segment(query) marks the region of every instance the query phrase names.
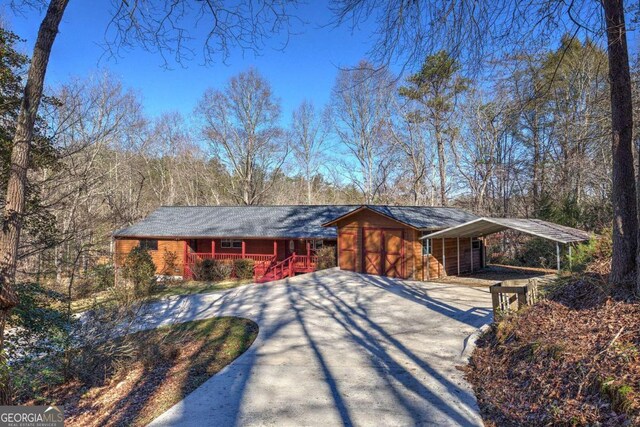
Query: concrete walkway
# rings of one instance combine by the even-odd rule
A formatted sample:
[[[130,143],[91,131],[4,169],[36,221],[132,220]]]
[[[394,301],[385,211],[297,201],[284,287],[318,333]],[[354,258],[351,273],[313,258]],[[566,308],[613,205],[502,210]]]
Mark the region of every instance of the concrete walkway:
[[[222,293],[181,297],[153,303],[142,327],[149,328],[164,324],[225,315],[242,316],[256,321],[260,325],[259,335],[248,351],[154,421],[154,426],[210,426],[263,425],[292,426],[377,425],[482,425],[473,393],[455,366],[464,363],[462,353],[468,336],[479,327],[491,321],[490,296],[487,289],[441,284],[402,281],[341,271],[333,269],[270,284],[245,286]]]

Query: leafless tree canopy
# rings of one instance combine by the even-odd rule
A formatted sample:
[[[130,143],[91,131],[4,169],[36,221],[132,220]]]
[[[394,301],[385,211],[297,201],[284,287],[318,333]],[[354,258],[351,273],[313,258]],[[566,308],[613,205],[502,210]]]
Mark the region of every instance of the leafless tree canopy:
[[[299,21],[295,14],[296,0],[239,1],[205,0],[195,2],[184,0],[112,0],[113,15],[105,34],[105,47],[110,54],[117,55],[119,50],[140,46],[150,51],[159,53],[167,66],[173,62],[181,64],[194,58],[201,58],[205,64],[226,60],[234,49],[249,50],[257,54],[264,49],[266,41],[276,35],[283,35],[284,39],[278,47],[284,48],[293,28]]]

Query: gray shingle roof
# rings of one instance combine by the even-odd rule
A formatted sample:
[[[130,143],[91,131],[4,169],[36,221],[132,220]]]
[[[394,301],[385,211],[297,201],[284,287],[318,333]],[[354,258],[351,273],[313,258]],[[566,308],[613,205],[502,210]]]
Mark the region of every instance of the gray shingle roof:
[[[303,238],[336,238],[337,233],[334,227],[323,227],[324,224],[344,215],[361,207],[360,205],[301,205],[297,206],[211,206],[189,207],[185,206],[161,207],[154,211],[146,218],[130,226],[114,232],[114,237],[206,237]],[[462,223],[478,217],[461,210],[450,208],[401,206],[386,206],[370,205],[369,208],[417,228],[439,229]]]
[[[463,210],[455,208],[434,207],[412,206],[395,206],[373,205],[366,205],[370,209],[409,225],[419,229],[432,230],[446,228],[479,218],[477,216]]]
[[[423,238],[443,238],[466,237],[479,237],[510,229],[551,240],[560,243],[567,243],[584,241],[589,239],[591,235],[585,231],[537,219],[499,218],[490,218],[484,217],[424,236]]]

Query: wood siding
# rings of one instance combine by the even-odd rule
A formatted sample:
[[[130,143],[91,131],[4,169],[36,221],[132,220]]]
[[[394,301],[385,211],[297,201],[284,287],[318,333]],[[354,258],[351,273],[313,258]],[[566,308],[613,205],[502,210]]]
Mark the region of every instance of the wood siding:
[[[376,230],[387,230],[387,234],[393,243],[387,244],[385,250],[390,250],[392,244],[395,253],[401,243],[404,256],[402,269],[404,278],[419,279],[418,274],[422,261],[416,255],[415,247],[421,243],[416,241],[417,231],[412,228],[372,211],[363,210],[340,220],[337,224],[339,235],[349,240],[339,240],[339,267],[346,270],[361,272],[372,269],[371,265],[367,266],[363,251],[364,233],[368,233],[370,239],[376,239],[380,237]],[[396,275],[396,269],[387,263],[380,268],[391,271],[390,275]],[[396,261],[397,255],[392,255],[391,263]],[[402,231],[401,236],[396,231]]]
[[[442,244],[443,239],[432,239],[432,255],[423,257],[424,271],[424,280],[440,277],[458,275],[458,241],[455,237],[450,239],[444,239],[444,260],[443,257]],[[469,238],[461,238],[459,241],[459,251],[460,257],[459,268],[460,274],[471,273],[471,253],[470,255],[471,242]],[[483,267],[482,262],[482,249],[473,249],[473,271],[477,271]]]
[[[162,240],[158,240],[158,251],[149,251],[156,266],[156,274],[166,274],[182,276],[184,271],[185,245],[188,252],[212,253],[212,241],[215,241],[215,254],[242,254],[242,248],[221,248],[221,238],[215,239]],[[245,239],[245,254],[258,254],[271,255],[274,251],[274,239]],[[121,266],[128,253],[139,244],[139,239],[115,239],[114,261],[117,267]],[[289,253],[289,239],[277,239],[277,260],[284,260]],[[177,256],[176,260],[177,270],[172,273],[166,271],[165,256],[166,251],[175,252]],[[307,239],[293,239],[295,252],[300,255],[306,255],[306,245]],[[324,239],[324,244],[335,246],[337,241]]]
[[[458,266],[458,239],[444,239],[444,263],[442,251],[443,244],[442,239],[432,239],[432,256],[422,256],[422,250],[423,242],[420,238],[421,232],[370,210],[363,210],[337,221],[338,231],[338,265],[341,269],[372,274],[387,273],[378,266],[377,251],[378,247],[377,243],[381,238],[381,232],[375,230],[402,230],[402,236],[404,247],[404,278],[419,280],[427,280],[440,277],[467,273],[471,272],[471,242],[469,238],[460,239],[459,246],[460,261]],[[474,249],[473,254],[473,272],[483,268],[483,249]],[[393,270],[389,275],[395,275]]]
[[[184,255],[184,241],[180,240],[158,240],[158,250],[149,251],[156,266],[156,274],[160,274],[175,275],[179,276],[183,275]],[[139,240],[135,239],[115,239],[115,252],[114,261],[116,266],[120,267],[131,250],[139,244]],[[167,267],[165,261],[165,254],[168,252],[174,252],[176,255],[176,271],[167,271]]]

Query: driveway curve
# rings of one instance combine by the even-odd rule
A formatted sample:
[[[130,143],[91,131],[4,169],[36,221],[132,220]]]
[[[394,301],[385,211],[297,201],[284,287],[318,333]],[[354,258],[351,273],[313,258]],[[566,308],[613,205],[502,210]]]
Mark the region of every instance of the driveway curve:
[[[245,286],[221,293],[186,296],[159,301],[151,305],[140,327],[151,328],[166,324],[226,315],[244,317],[256,321],[261,329],[252,347],[232,363],[154,421],[153,426],[236,426],[259,425],[297,426],[370,425],[482,425],[473,393],[456,366],[466,362],[462,356],[468,336],[491,319],[490,296],[487,289],[436,283],[404,281],[332,269],[272,283]]]

